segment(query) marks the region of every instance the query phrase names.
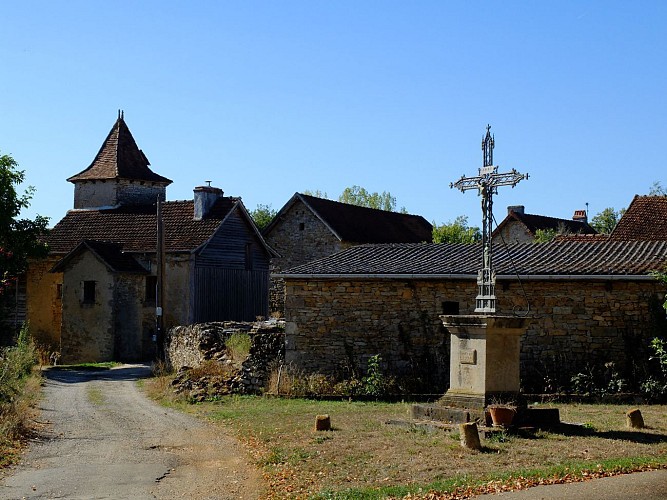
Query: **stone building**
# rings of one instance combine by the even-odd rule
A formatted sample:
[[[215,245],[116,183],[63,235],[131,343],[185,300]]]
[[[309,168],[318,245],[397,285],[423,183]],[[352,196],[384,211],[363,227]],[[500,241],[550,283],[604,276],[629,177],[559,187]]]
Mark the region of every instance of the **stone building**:
[[[588,223],[586,211],[582,210],[576,210],[572,219],[564,219],[525,213],[525,207],[521,205],[509,206],[507,216],[497,227],[493,232],[493,238],[500,237],[507,243],[511,243],[534,242],[538,230],[547,231],[555,231],[562,234],[587,235],[597,233]]]
[[[146,157],[136,144],[121,114],[90,166],[68,180],[75,185],[74,206],[46,237],[50,252],[46,259],[31,262],[27,275],[27,313],[31,331],[39,342],[61,352],[63,362],[120,360],[129,361],[150,358],[154,353],[162,324],[162,332],[172,326],[207,321],[230,320],[251,320],[268,314],[269,260],[273,255],[239,198],[224,196],[222,190],[208,185],[194,188],[194,200],[161,202],[160,218],[157,213],[157,199],[164,200],[170,180],[153,172]],[[158,253],[158,220],[161,227],[162,252]]]
[[[356,246],[329,257],[294,268],[280,274],[285,281],[286,313],[286,361],[305,371],[339,374],[363,373],[369,356],[380,354],[388,373],[413,381],[423,392],[440,393],[449,385],[449,338],[438,317],[442,314],[473,314],[475,307],[477,269],[481,266],[481,245],[425,244],[386,244]],[[494,267],[497,272],[497,314],[523,314],[529,317],[527,334],[522,338],[521,380],[535,390],[549,378],[566,377],[613,361],[623,375],[632,372],[635,359],[647,359],[648,340],[665,327],[664,287],[650,275],[650,271],[662,268],[667,261],[667,241],[616,241],[593,239],[589,241],[566,241],[541,244],[515,244],[494,253]]]
[[[281,209],[263,232],[266,242],[280,255],[272,259],[271,264],[272,273],[279,272],[335,253],[355,245],[367,243],[416,243],[432,241],[432,225],[421,216],[399,213],[357,206],[303,194],[297,192]],[[283,288],[281,279],[272,279],[271,300],[271,311],[283,311]]]

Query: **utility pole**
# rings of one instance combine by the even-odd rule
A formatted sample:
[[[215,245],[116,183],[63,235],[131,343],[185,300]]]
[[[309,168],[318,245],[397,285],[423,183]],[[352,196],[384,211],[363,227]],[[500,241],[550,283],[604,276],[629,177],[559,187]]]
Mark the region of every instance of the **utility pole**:
[[[478,291],[475,313],[495,313],[496,309],[495,284],[495,272],[492,267],[492,228],[493,216],[492,212],[493,194],[497,194],[497,187],[502,186],[514,186],[523,179],[528,179],[528,174],[521,174],[514,169],[507,173],[498,173],[498,166],[493,166],[493,150],[495,146],[494,138],[490,133],[491,126],[487,125],[486,134],[482,141],[483,159],[483,166],[478,169],[478,176],[472,177],[463,176],[457,181],[450,184],[450,188],[456,188],[464,192],[471,189],[477,189],[482,198],[482,232],[483,268],[479,270],[477,279]]]
[[[156,217],[157,221],[156,232],[156,272],[157,276],[156,291],[156,307],[155,311],[156,321],[156,325],[157,359],[164,359],[164,344],[163,321],[164,285],[164,273],[165,269],[164,254],[164,232],[162,212],[162,203],[161,196],[158,196],[157,203],[157,210]]]

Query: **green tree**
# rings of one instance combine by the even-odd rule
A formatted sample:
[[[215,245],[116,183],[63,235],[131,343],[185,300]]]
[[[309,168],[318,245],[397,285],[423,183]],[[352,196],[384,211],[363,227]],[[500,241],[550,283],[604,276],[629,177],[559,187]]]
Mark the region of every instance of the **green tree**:
[[[655,181],[650,189],[649,194],[649,195],[654,196],[667,196],[667,189],[662,187],[661,183],[659,181]]]
[[[338,198],[339,202],[370,208],[403,213],[407,213],[407,209],[403,207],[396,211],[396,198],[389,192],[385,191],[381,193],[368,191],[362,187],[355,185],[344,189],[344,190]],[[327,193],[319,190],[305,190],[304,194],[320,198],[329,199]]]
[[[34,220],[18,218],[22,209],[28,208],[34,192],[34,187],[28,187],[25,192],[21,194],[17,192],[17,188],[25,179],[24,171],[17,170],[18,164],[10,155],[0,155],[0,298],[8,287],[12,285],[20,274],[26,271],[29,258],[45,256],[47,252],[46,245],[39,241],[39,237],[45,234],[49,218],[37,215]]]
[[[381,193],[368,191],[362,187],[356,185],[345,188],[337,200],[340,202],[360,206],[388,211],[396,211],[396,198],[386,191]],[[400,209],[400,213],[406,213],[405,206]]]
[[[536,229],[535,234],[534,243],[546,243],[551,241],[559,234],[556,229],[550,228],[552,229]]]
[[[328,199],[330,199],[329,198],[326,192],[323,192],[319,190],[313,190],[315,191],[309,190],[305,190],[303,194],[319,198]]]
[[[478,227],[468,227],[468,216],[460,215],[453,221],[439,226],[433,223],[433,243],[464,243],[468,244],[477,242],[481,240],[481,232]]]
[[[270,223],[276,215],[277,211],[271,208],[271,205],[258,204],[255,210],[250,211],[250,214],[258,228],[261,230],[265,229]]]
[[[625,209],[616,212],[613,207],[608,207],[593,217],[590,224],[598,233],[610,234],[616,226],[621,217],[625,211]]]

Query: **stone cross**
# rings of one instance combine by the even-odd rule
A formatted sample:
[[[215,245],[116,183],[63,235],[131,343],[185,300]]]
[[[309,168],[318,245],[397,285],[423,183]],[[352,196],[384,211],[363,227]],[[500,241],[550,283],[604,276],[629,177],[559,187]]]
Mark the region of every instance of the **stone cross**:
[[[450,183],[450,188],[456,188],[464,192],[471,189],[477,189],[482,198],[482,233],[483,267],[478,273],[477,283],[478,287],[478,294],[476,298],[476,313],[495,313],[495,273],[492,267],[492,228],[493,216],[492,212],[493,194],[497,194],[497,187],[502,186],[514,186],[520,181],[528,178],[528,174],[521,174],[514,169],[507,173],[498,173],[498,166],[493,166],[493,150],[495,145],[494,138],[490,133],[491,126],[487,124],[486,135],[482,140],[483,160],[483,166],[478,169],[478,176],[472,177],[463,176],[454,183]]]

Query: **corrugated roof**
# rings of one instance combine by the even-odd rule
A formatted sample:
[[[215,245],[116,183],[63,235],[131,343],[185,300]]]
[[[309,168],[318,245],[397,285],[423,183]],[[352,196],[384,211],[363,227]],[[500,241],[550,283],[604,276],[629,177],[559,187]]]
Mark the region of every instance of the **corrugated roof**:
[[[497,274],[590,276],[601,275],[645,275],[654,270],[662,269],[667,261],[667,242],[594,240],[590,241],[565,241],[540,244],[526,243],[516,243],[508,246],[494,245],[493,266]],[[360,245],[330,256],[286,271],[284,275],[361,275],[365,274],[382,275],[476,275],[481,266],[481,244],[385,244],[381,245]]]
[[[295,202],[300,201],[307,207],[342,241],[353,243],[385,243],[396,242],[415,243],[432,241],[432,225],[421,216],[381,210],[358,206],[302,194],[297,192],[288,203],[284,206],[263,233],[267,236],[286,212]]]
[[[156,248],[157,219],[156,214],[156,205],[150,206],[123,206],[115,209],[97,210],[72,210],[50,231],[45,240],[48,244],[51,253],[68,253],[83,240],[119,243],[123,245],[123,250],[131,252],[154,252]],[[194,221],[194,201],[173,201],[163,203],[162,209],[165,232],[165,248],[166,252],[192,251],[209,239],[220,225],[222,221],[240,200],[232,197],[221,197],[203,220]]]
[[[636,195],[611,234],[610,238],[616,240],[642,240],[667,241],[667,196],[642,196]]]
[[[131,180],[155,182],[167,185],[171,183],[171,180],[155,173],[149,167],[150,163],[144,154],[138,147],[122,116],[119,116],[90,166],[81,172],[67,179],[71,182],[93,180],[125,179]]]

